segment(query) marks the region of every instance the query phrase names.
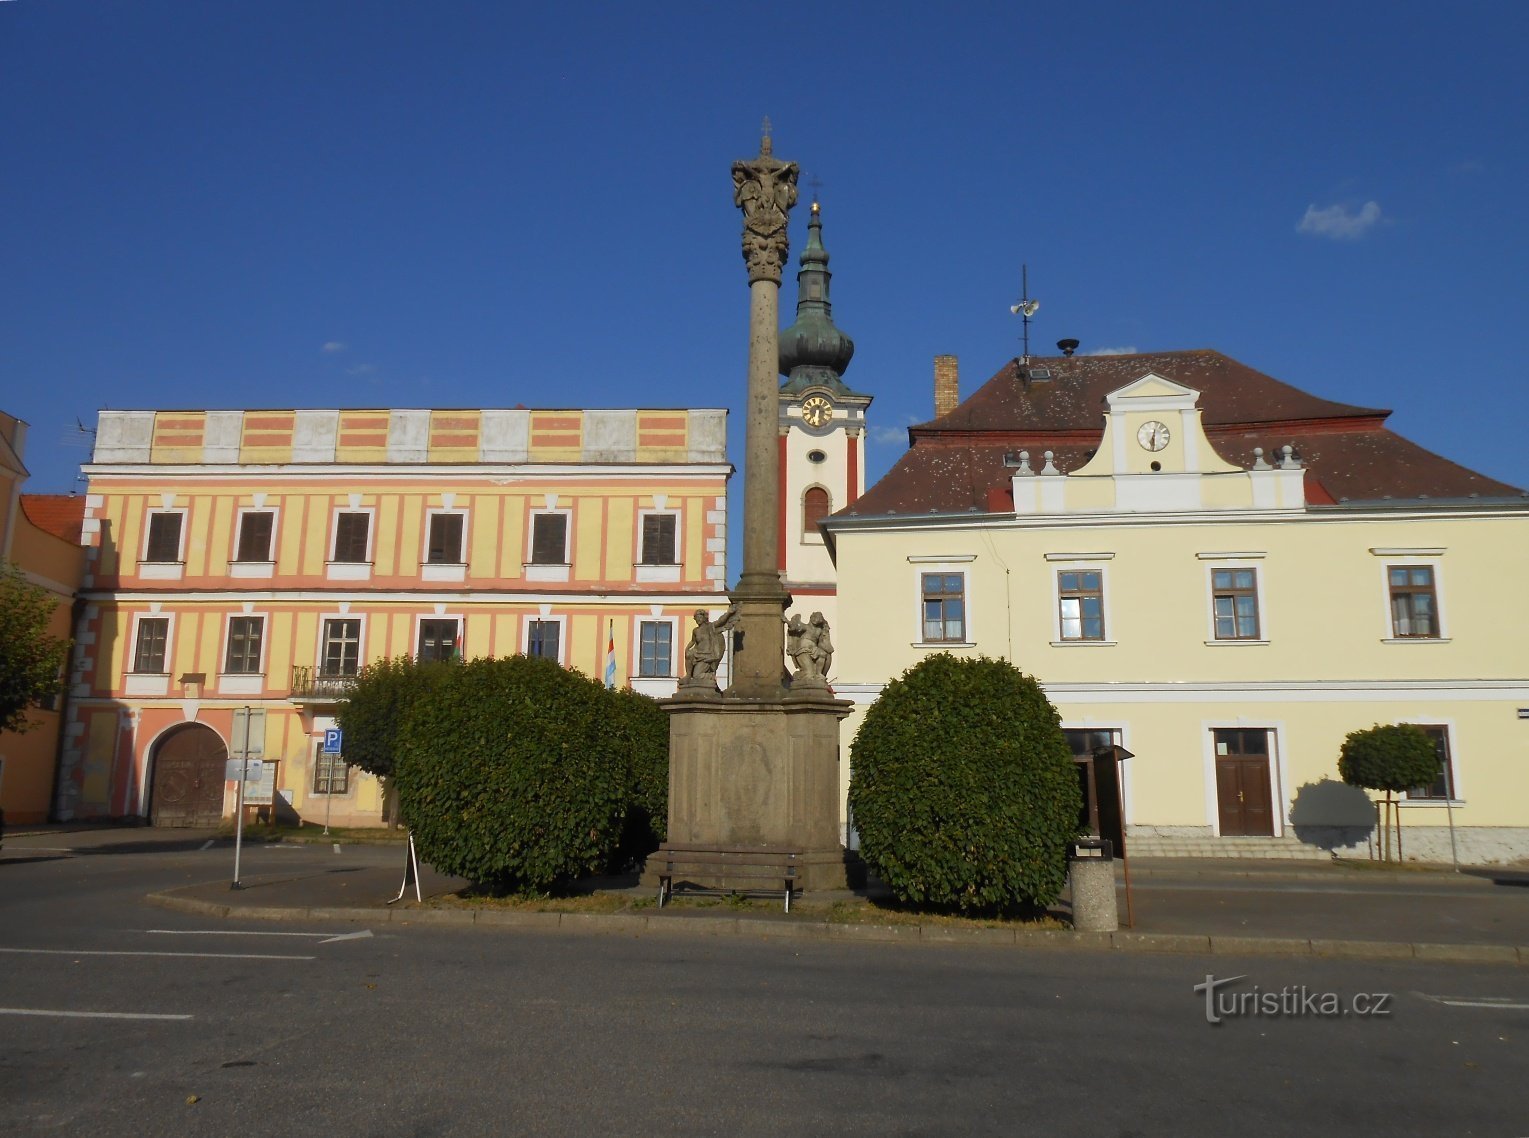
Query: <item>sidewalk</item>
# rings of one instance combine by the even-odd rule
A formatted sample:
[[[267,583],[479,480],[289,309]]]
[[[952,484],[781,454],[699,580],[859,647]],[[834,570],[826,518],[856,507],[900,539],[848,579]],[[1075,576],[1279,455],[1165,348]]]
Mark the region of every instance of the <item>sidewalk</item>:
[[[227,881],[189,886],[149,897],[166,907],[232,918],[565,929],[631,934],[679,930],[721,935],[758,935],[1120,949],[1176,952],[1342,956],[1529,965],[1529,871],[1390,870],[1307,863],[1134,858],[1130,904],[1135,926],[1126,929],[1126,891],[1117,865],[1121,931],[1114,934],[1088,934],[1056,929],[911,920],[905,913],[847,921],[832,905],[856,897],[853,893],[810,894],[797,899],[789,916],[774,905],[678,904],[657,910],[650,890],[637,889],[630,878],[600,882],[612,911],[547,911],[453,906],[440,900],[466,884],[423,867],[423,903],[414,902],[412,887],[403,901],[388,903],[400,893],[401,869],[358,865],[246,878],[243,889],[231,891]],[[1065,923],[1070,909],[1065,899],[1053,911]]]

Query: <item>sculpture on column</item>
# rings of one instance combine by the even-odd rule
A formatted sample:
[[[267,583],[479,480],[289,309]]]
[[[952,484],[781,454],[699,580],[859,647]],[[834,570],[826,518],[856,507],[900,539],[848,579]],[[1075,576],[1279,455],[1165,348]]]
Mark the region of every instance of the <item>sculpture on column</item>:
[[[762,141],[760,154],[755,159],[735,161],[732,168],[736,205],[743,209],[744,219],[742,250],[751,282],[765,280],[779,284],[788,249],[787,223],[789,210],[797,200],[798,165],[773,158],[770,139],[767,132]]]
[[[735,607],[731,607],[716,621],[712,621],[705,609],[697,609],[694,614],[694,626],[685,653],[686,671],[682,686],[696,685],[715,688],[718,667],[725,654],[726,642],[725,633],[731,627],[736,615]]]
[[[825,686],[828,672],[832,662],[833,648],[828,623],[821,612],[814,612],[805,624],[799,615],[793,615],[786,623],[787,653],[795,663],[797,669],[792,682],[797,686]]]

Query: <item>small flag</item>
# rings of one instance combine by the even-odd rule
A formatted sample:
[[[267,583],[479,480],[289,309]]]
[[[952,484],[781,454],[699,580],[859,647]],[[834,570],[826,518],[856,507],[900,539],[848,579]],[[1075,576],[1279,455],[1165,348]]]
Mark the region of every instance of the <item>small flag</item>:
[[[605,670],[605,686],[609,689],[614,689],[616,685],[616,676],[617,672],[616,655],[614,640],[614,623],[612,619],[609,624],[609,633],[608,646]]]

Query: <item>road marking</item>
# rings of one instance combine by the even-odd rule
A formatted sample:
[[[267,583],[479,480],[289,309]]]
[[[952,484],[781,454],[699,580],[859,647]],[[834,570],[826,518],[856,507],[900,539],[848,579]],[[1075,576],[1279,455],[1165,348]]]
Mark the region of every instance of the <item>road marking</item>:
[[[1433,995],[1416,991],[1414,994],[1426,1000],[1448,1006],[1521,1010],[1529,1010],[1529,1003],[1515,1002],[1512,997],[1462,997]]]
[[[338,854],[342,853],[340,844],[336,842],[337,843],[333,843],[333,853]]]
[[[252,936],[310,938],[319,939],[321,943],[331,943],[336,941],[369,938],[373,936],[370,929],[342,934],[336,934],[328,932],[308,932],[245,930],[175,930],[154,929],[141,931],[148,934],[177,935]]]
[[[331,936],[327,939],[319,942],[321,944],[328,944],[343,941],[371,938],[373,935],[370,929],[365,929],[359,931]]]
[[[12,1008],[0,1008],[0,1014],[9,1015],[50,1017],[180,1021],[191,1020],[193,1016],[184,1014],[129,1013],[123,1012],[91,1012],[56,1010]]]
[[[205,851],[214,845],[214,839],[208,839],[199,849],[199,851]]]
[[[266,960],[315,960],[314,956],[296,955],[245,954],[112,950],[74,950],[0,947],[0,953],[74,956],[72,957],[98,956],[179,957]]]

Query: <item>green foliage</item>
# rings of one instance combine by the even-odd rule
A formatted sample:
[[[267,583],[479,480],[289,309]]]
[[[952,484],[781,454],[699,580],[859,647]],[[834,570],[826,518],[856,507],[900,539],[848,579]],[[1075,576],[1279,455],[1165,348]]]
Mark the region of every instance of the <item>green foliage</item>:
[[[447,670],[429,691],[430,698],[413,701],[400,729],[395,770],[404,820],[414,834],[421,858],[445,873],[463,876],[493,891],[535,891],[609,864],[620,837],[628,806],[631,749],[613,724],[611,693],[592,680],[546,659],[517,656],[505,659],[480,659]]]
[[[60,690],[60,672],[65,664],[69,641],[48,635],[48,629],[58,602],[50,593],[26,580],[16,565],[0,564],[0,731],[25,732],[38,724],[27,720],[28,708]]]
[[[1013,912],[1054,901],[1065,883],[1067,842],[1076,835],[1080,801],[1077,778],[1057,713],[1036,682],[1003,660],[932,655],[888,685],[867,713],[854,741],[849,800],[867,866],[905,903],[969,913]]]
[[[336,723],[344,733],[344,760],[348,764],[383,778],[393,775],[395,750],[402,726],[415,702],[428,698],[439,682],[459,663],[438,661],[424,662],[408,656],[380,660],[363,668],[338,711]]]
[[[1349,785],[1394,793],[1433,783],[1440,771],[1440,760],[1433,740],[1417,726],[1407,724],[1379,725],[1347,735],[1341,749],[1338,767],[1341,779]]]
[[[626,753],[629,804],[615,860],[616,867],[624,866],[651,853],[667,836],[667,813],[669,782],[669,717],[653,698],[628,688],[607,692],[614,720],[613,729]]]

